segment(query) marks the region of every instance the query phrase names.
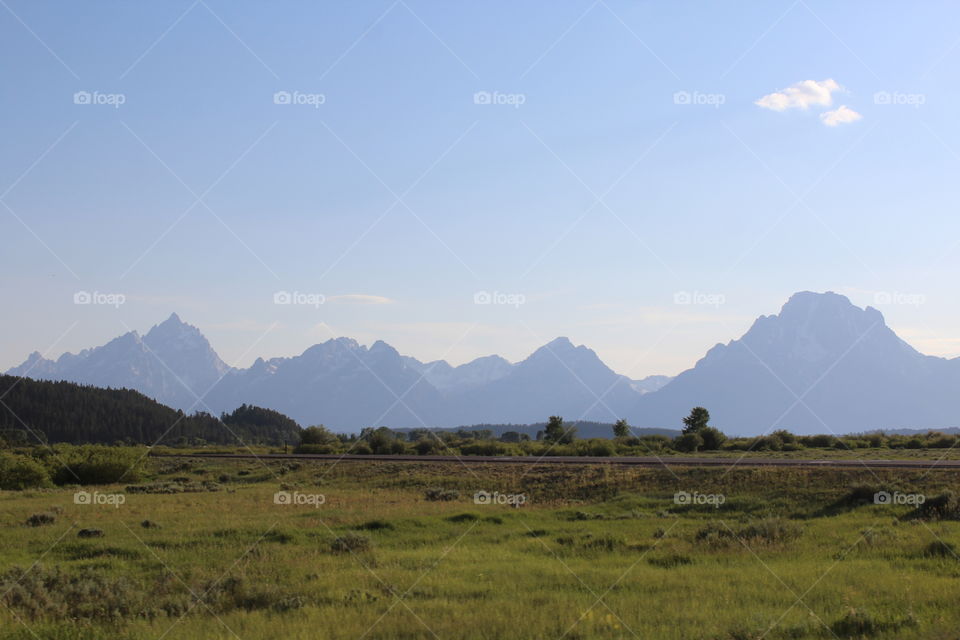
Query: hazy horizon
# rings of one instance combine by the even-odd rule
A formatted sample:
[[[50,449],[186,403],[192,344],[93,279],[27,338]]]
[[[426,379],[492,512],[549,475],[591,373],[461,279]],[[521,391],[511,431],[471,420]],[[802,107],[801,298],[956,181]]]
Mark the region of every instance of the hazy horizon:
[[[405,351],[397,345],[381,338],[362,340],[353,335],[339,334],[320,339],[316,341],[303,344],[301,348],[291,353],[277,354],[260,354],[247,357],[243,364],[234,364],[224,360],[229,366],[240,369],[247,368],[259,359],[268,360],[275,358],[288,358],[298,356],[314,345],[337,339],[343,338],[355,340],[360,346],[368,348],[378,341],[386,342],[403,356],[410,356],[426,364],[435,360],[444,360],[455,367],[486,356],[499,356],[514,364],[522,361],[538,349],[558,339],[566,338],[576,346],[584,346],[596,352],[590,345],[578,341],[567,335],[552,336],[516,357],[509,357],[499,352],[484,353],[462,361],[456,361],[449,358],[434,358],[424,357],[419,354]],[[779,314],[780,308],[765,313],[761,313],[751,319],[745,330],[705,347],[702,354],[676,372],[666,373],[649,373],[633,378],[637,379],[659,375],[673,377],[692,367],[709,349],[717,344],[726,344],[742,337],[746,331],[759,317]],[[212,349],[222,357],[220,351],[211,339],[205,327],[198,325],[189,318],[185,318],[174,310],[170,315],[159,319],[145,327],[125,327],[124,333],[135,332],[142,337],[152,329],[175,315],[185,324],[195,327],[210,341]],[[85,349],[101,346],[123,334],[121,333],[109,337],[101,343],[90,344],[75,351],[40,353],[45,359],[54,360],[67,353],[77,353]],[[925,352],[910,340],[903,337],[894,326],[890,328],[919,352],[927,355],[950,358],[950,356]],[[606,360],[601,353],[597,352],[598,357],[617,373],[631,377],[628,373],[620,371]],[[849,300],[854,307],[864,309],[878,307],[870,304],[858,304],[853,300]],[[284,327],[278,323],[270,331],[282,331]],[[25,358],[10,366],[23,364]],[[816,293],[840,293],[838,292],[812,292]],[[11,367],[4,367],[1,371],[5,371]],[[849,299],[850,295],[840,294]],[[29,353],[39,351],[35,349]]]

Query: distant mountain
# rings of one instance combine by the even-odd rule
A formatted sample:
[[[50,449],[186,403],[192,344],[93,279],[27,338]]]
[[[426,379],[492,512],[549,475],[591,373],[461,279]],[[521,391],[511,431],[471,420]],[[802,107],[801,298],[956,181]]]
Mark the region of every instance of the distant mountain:
[[[632,388],[641,393],[650,393],[658,390],[673,380],[674,378],[670,376],[660,375],[652,375],[641,379],[630,381]]]
[[[423,376],[432,386],[441,391],[461,391],[483,385],[508,375],[512,369],[511,363],[496,354],[479,358],[459,366],[454,367],[445,361],[441,360],[423,363],[413,357],[401,356],[404,364]]]
[[[155,326],[142,338],[135,330],[125,334],[100,347],[85,350],[77,354],[66,353],[55,361],[45,359],[36,351],[22,364],[7,371],[9,375],[34,377],[38,379],[61,380],[110,388],[133,388],[162,403],[184,410],[205,408],[201,406],[194,407],[197,396],[201,396],[230,369],[218,356],[198,329],[185,323],[174,313],[165,321]]]
[[[468,424],[537,424],[551,415],[606,424],[624,416],[634,427],[675,429],[693,405],[707,406],[717,426],[733,434],[751,435],[782,427],[802,433],[845,433],[878,429],[939,429],[960,426],[952,411],[952,400],[960,389],[960,361],[922,355],[896,336],[875,308],[860,309],[838,294],[802,292],[792,296],[777,315],[760,317],[742,338],[712,348],[695,366],[672,379],[661,375],[633,381],[609,369],[591,349],[559,337],[514,365],[495,354],[455,367],[444,361],[422,362],[379,340],[368,348],[347,337],[312,346],[298,356],[257,361],[248,369],[231,369],[222,362],[199,331],[174,315],[141,337],[133,331],[99,347],[47,361],[35,353],[9,374],[137,390],[174,408],[228,411],[246,403],[279,411],[304,425],[323,423],[334,430],[356,431],[363,427],[384,425],[396,428],[445,427]],[[203,405],[193,405],[208,390]]]
[[[631,381],[608,368],[593,351],[582,345],[575,347],[567,337],[560,337],[538,349],[526,359],[513,366],[507,374],[488,383],[451,394],[456,423],[535,423],[550,415],[560,415],[570,420],[612,421],[619,418],[632,406],[639,395],[631,386]]]
[[[839,433],[889,428],[944,428],[960,425],[952,404],[960,388],[960,360],[922,355],[899,338],[885,323],[882,314],[871,306],[864,309],[854,306],[846,297],[833,293],[802,292],[792,296],[777,315],[760,317],[742,338],[712,348],[702,360],[658,391],[640,397],[626,416],[637,426],[659,426],[672,424],[695,404],[708,407],[715,425],[733,434],[756,434],[782,427],[801,433]]]
[[[410,427],[435,424],[444,413],[444,397],[419,372],[408,366],[396,350],[384,342],[378,341],[368,348],[349,338],[337,338],[311,347],[298,356],[287,358],[259,359],[248,369],[231,371],[208,397],[208,404],[217,409],[249,403],[278,410],[305,425],[322,424],[341,430],[357,430],[365,426],[382,425]]]

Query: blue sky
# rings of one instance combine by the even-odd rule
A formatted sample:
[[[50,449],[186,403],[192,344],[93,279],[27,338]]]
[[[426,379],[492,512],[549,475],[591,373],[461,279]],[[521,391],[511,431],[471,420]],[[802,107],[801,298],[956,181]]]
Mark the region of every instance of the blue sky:
[[[0,155],[0,284],[6,301],[0,367],[16,365],[35,349],[53,356],[95,345],[130,329],[145,330],[174,312],[201,328],[227,363],[245,366],[258,356],[291,355],[335,335],[387,340],[405,354],[457,363],[495,352],[515,361],[560,334],[591,347],[613,368],[632,377],[683,371],[715,343],[738,337],[759,314],[773,313],[797,290],[834,290],[881,309],[894,329],[925,353],[960,356],[960,306],[954,293],[960,247],[956,176],[960,167],[957,6],[948,2],[770,2],[753,4],[600,2],[238,2],[88,3],[5,0],[0,4],[2,132]],[[274,304],[277,292],[290,292],[324,304]],[[75,304],[77,292],[120,295],[93,299],[105,304]],[[491,304],[476,304],[478,292],[496,293]]]

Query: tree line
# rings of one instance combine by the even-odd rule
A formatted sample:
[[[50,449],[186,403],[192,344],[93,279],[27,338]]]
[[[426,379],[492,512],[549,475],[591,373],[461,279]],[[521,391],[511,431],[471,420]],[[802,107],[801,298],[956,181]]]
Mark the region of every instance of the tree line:
[[[300,426],[293,420],[276,411],[245,405],[218,417],[203,411],[188,414],[168,407],[136,391],[125,389],[109,389],[60,381],[44,381],[1,375],[0,392],[4,392],[0,406],[0,441],[15,445],[30,445],[48,442],[111,444],[164,444],[174,446],[213,444],[258,444],[281,445],[286,442],[295,443],[299,440]]]

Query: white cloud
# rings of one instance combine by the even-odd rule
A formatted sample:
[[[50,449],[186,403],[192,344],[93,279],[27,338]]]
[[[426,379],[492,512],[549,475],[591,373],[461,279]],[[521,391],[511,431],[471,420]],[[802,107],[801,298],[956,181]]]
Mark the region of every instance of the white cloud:
[[[854,122],[861,119],[862,115],[846,106],[842,104],[838,109],[822,113],[820,116],[821,121],[827,126],[834,127],[842,124]]]
[[[389,298],[381,296],[364,294],[345,294],[327,297],[326,302],[356,303],[359,304],[374,304],[376,305],[391,304],[396,301]]]
[[[779,91],[763,96],[754,103],[758,106],[780,112],[792,108],[807,109],[811,106],[832,106],[832,93],[841,89],[840,85],[832,79],[822,81],[804,80]]]

